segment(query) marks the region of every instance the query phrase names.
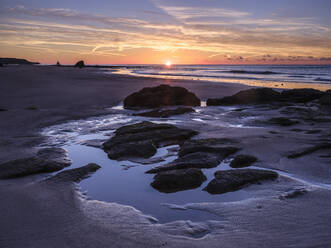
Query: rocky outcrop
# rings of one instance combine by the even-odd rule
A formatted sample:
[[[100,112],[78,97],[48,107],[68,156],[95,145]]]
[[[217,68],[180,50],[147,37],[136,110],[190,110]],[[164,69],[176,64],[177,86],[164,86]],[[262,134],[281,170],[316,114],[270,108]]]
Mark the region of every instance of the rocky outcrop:
[[[197,134],[197,132],[189,129],[182,129],[170,124],[157,124],[145,121],[143,122],[122,127],[116,130],[114,137],[104,143],[103,144],[103,148],[110,159],[123,160],[129,158],[148,158],[152,156],[156,153],[158,147],[175,144],[183,143],[187,139]]]
[[[272,118],[267,121],[267,123],[274,125],[287,126],[291,126],[299,123],[299,121],[288,119],[290,118],[282,117],[274,117],[276,118]]]
[[[60,62],[58,61],[57,60],[56,66],[61,66]]]
[[[252,104],[271,103],[269,102],[277,101],[280,97],[280,93],[274,90],[267,88],[253,88],[255,89],[250,89],[238,92],[238,93],[232,96],[228,96],[223,98],[217,99],[208,99],[207,102],[207,106],[229,105]]]
[[[215,178],[203,189],[211,194],[220,194],[232,191],[238,190],[248,185],[253,183],[257,183],[263,180],[274,180],[279,176],[276,172],[264,170],[242,169],[238,169],[236,170],[232,170],[218,171],[214,173]]]
[[[305,89],[296,89],[286,90],[282,91],[281,96],[281,100],[284,101],[300,103],[305,103],[319,98],[323,96],[325,93],[321,91],[313,89],[307,88]]]
[[[90,163],[86,165],[85,166],[73,169],[63,171],[41,182],[53,183],[66,182],[70,183],[75,182],[77,183],[84,179],[88,177],[99,169],[102,168],[98,165],[93,163]]]
[[[156,87],[150,87],[144,88],[138,92],[133,93],[124,99],[124,108],[157,108],[167,106],[174,106],[178,105],[187,106],[200,106],[200,99],[193,93],[184,88],[180,87],[174,87],[167,85],[160,85]]]
[[[154,176],[154,180],[151,184],[151,186],[161,192],[165,193],[169,193],[196,188],[201,186],[202,183],[207,179],[200,169],[194,169],[190,169],[174,170],[169,171],[161,172]]]
[[[55,172],[53,171],[58,171],[66,167],[71,165],[71,160],[67,156],[66,150],[59,148],[46,148],[41,150],[33,157],[25,158],[14,160],[4,163],[0,165],[0,178],[3,179],[19,177],[25,176],[33,174]]]
[[[179,157],[171,163],[165,165],[159,166],[147,171],[146,173],[158,173],[164,171],[191,168],[212,168],[218,166],[221,162],[223,160],[230,155],[238,151],[241,148],[231,145],[231,140],[227,139],[203,139],[201,140],[189,140],[184,143],[181,147],[179,153]]]
[[[259,104],[276,102],[281,103],[291,102],[300,103],[304,103],[318,99],[324,96],[326,94],[321,91],[313,89],[297,89],[285,90],[280,93],[274,90],[267,88],[253,88],[255,89],[250,89],[238,92],[237,94],[218,99],[207,99],[207,106],[228,105],[253,104]]]
[[[331,90],[327,90],[324,96],[323,96],[319,99],[319,103],[323,105],[331,105]]]
[[[152,117],[157,118],[167,118],[171,116],[177,115],[181,115],[187,113],[194,112],[194,109],[185,107],[178,107],[180,108],[172,109],[167,109],[165,110],[159,109],[146,112],[134,114],[134,116]]]
[[[84,61],[82,60],[80,61],[78,61],[75,65],[75,67],[83,68],[85,65]]]
[[[251,165],[252,164],[257,161],[257,158],[255,156],[243,154],[239,154],[241,155],[237,155],[232,161],[231,160],[230,167],[234,168],[238,168],[247,167]]]
[[[37,62],[31,62],[25,59],[11,58],[0,58],[0,63],[3,64],[19,64],[27,65],[40,64]]]
[[[233,153],[233,150],[239,150],[239,148],[237,147],[233,148],[233,144],[234,145],[238,144],[238,141],[233,139],[223,138],[210,138],[208,139],[202,139],[188,140],[183,143],[180,148],[179,152],[179,156],[182,157],[188,154],[198,152],[204,152],[218,154],[222,154],[222,156],[227,156]]]

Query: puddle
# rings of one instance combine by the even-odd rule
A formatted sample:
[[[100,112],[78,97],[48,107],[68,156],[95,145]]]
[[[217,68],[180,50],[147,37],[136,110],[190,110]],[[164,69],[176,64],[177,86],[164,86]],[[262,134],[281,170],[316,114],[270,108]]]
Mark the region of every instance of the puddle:
[[[192,210],[180,210],[169,207],[168,204],[181,205],[189,203],[212,202],[221,202],[238,201],[249,198],[249,194],[243,190],[220,195],[212,195],[202,190],[213,177],[214,172],[221,168],[203,169],[204,173],[208,179],[202,186],[196,189],[167,194],[158,192],[149,185],[153,180],[154,175],[144,173],[149,169],[155,166],[170,162],[176,158],[176,156],[167,157],[166,161],[149,165],[144,165],[128,161],[122,161],[110,160],[103,150],[96,148],[78,144],[73,144],[64,146],[73,162],[70,168],[76,168],[91,162],[99,164],[101,168],[89,178],[84,180],[80,183],[81,191],[86,191],[89,198],[107,202],[114,202],[132,206],[141,211],[145,214],[150,215],[158,219],[160,223],[170,222],[177,220],[203,221],[210,220],[221,220],[220,217],[204,211]],[[157,157],[165,155],[166,147],[158,150]]]
[[[214,172],[226,166],[224,162],[217,167],[210,169],[201,169],[208,179],[199,188],[168,194],[159,192],[151,187],[150,184],[153,180],[154,175],[144,173],[148,170],[156,166],[171,162],[171,161],[177,158],[171,152],[169,156],[165,156],[169,147],[161,148],[153,158],[156,162],[152,164],[141,164],[137,162],[110,160],[102,149],[84,145],[83,146],[82,141],[98,139],[108,139],[116,129],[122,126],[146,120],[152,121],[156,123],[168,123],[175,124],[195,118],[200,118],[207,119],[208,123],[219,120],[212,120],[211,115],[218,111],[221,114],[232,109],[215,108],[210,112],[204,110],[207,108],[197,108],[198,112],[165,119],[151,119],[133,116],[128,111],[119,106],[112,108],[119,112],[111,115],[66,123],[48,128],[44,130],[43,134],[51,138],[50,141],[61,146],[68,151],[68,154],[73,163],[68,169],[80,167],[89,163],[97,163],[102,167],[89,178],[82,181],[79,185],[82,192],[86,192],[87,197],[96,200],[108,202],[115,202],[120,204],[133,206],[145,214],[150,215],[158,219],[160,223],[164,223],[179,220],[190,220],[195,222],[211,220],[222,220],[222,218],[208,212],[204,211],[176,208],[171,206],[181,205],[189,203],[214,202],[230,202],[243,200],[250,197],[249,193],[244,190],[218,195],[212,195],[207,192],[202,190],[214,177]],[[158,157],[162,157],[165,161],[159,162]]]

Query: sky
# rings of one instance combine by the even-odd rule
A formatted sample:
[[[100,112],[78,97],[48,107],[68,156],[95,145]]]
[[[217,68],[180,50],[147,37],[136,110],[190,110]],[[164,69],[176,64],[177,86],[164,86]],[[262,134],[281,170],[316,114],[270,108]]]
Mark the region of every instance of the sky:
[[[175,64],[331,64],[331,0],[325,0],[174,0],[95,0],[91,1],[65,0],[48,1],[42,0],[0,0],[0,57],[17,57],[48,64],[56,63],[71,64],[82,59],[88,64],[162,64],[170,61]]]

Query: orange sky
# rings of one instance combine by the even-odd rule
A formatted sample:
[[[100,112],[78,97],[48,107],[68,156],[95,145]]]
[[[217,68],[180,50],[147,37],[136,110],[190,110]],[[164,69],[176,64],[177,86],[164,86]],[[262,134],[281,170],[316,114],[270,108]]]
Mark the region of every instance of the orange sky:
[[[208,0],[200,7],[197,1],[184,0],[180,2],[168,0],[140,0],[134,1],[122,0],[127,4],[107,6],[113,0],[105,1],[99,0],[87,5],[69,5],[70,2],[60,0],[52,5],[44,1],[36,0],[27,1],[3,0],[4,4],[0,5],[0,57],[18,57],[53,65],[57,60],[64,64],[72,64],[82,59],[88,64],[162,64],[169,60],[174,64],[331,64],[331,35],[329,14],[322,12],[328,7],[326,1],[317,0],[313,2],[305,0],[299,1],[293,0],[293,9],[283,0],[261,4],[257,7],[252,7],[242,0],[235,1],[236,5],[225,0],[216,1]],[[128,8],[130,2],[135,7]]]

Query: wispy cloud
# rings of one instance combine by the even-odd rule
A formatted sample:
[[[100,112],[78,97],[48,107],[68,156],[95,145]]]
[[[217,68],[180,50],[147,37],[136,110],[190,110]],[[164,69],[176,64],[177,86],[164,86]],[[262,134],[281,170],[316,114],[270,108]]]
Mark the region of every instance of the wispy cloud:
[[[221,8],[194,7],[184,6],[174,6],[158,5],[159,9],[160,8],[170,15],[176,18],[181,20],[197,18],[206,17],[240,17],[249,16],[250,14],[251,13]]]
[[[278,18],[274,16],[268,19],[254,18],[251,13],[219,8],[176,6],[166,6],[157,2],[161,13],[172,16],[176,20],[158,22],[142,20],[135,18],[115,17],[83,13],[72,9],[39,8],[27,8],[23,6],[17,6],[1,10],[0,34],[2,38],[0,42],[0,47],[21,47],[46,50],[95,55],[125,57],[134,49],[149,49],[150,51],[175,53],[182,50],[195,52],[209,61],[228,60],[248,61],[261,60],[283,59],[294,60],[288,56],[302,56],[308,59],[311,55],[316,60],[331,57],[331,32],[329,27],[321,25],[311,18]],[[272,54],[274,57],[264,57],[265,54]]]

